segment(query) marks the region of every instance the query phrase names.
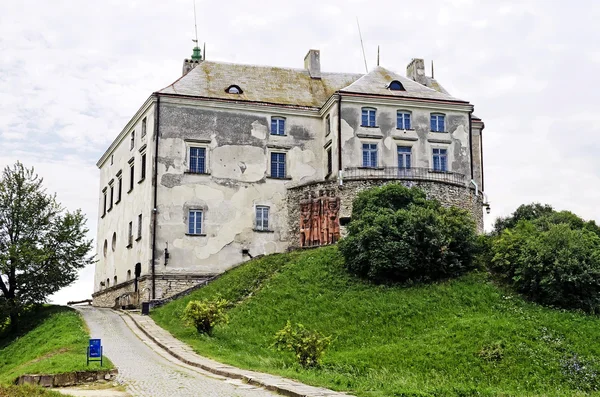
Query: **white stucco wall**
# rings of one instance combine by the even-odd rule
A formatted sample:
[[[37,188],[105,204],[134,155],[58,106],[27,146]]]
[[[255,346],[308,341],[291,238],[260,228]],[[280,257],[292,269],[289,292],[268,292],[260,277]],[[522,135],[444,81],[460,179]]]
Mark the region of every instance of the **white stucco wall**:
[[[115,143],[114,147],[108,151],[105,160],[100,164],[99,213],[97,240],[97,256],[98,262],[95,267],[94,292],[114,286],[114,277],[117,276],[117,284],[127,280],[127,271],[131,270],[131,278],[134,278],[135,264],[139,262],[142,266],[142,275],[150,260],[151,248],[152,178],[152,161],[154,150],[154,106],[152,102],[147,102],[127,125]],[[103,217],[103,189],[107,187],[107,209],[110,208],[110,192],[109,183],[113,179],[115,188],[113,207]],[[141,154],[146,151],[146,178],[141,182]],[[122,174],[122,199],[117,203],[118,175],[119,170]],[[133,222],[133,245],[128,249],[128,232],[129,222]],[[133,189],[129,192],[130,182],[130,161],[133,157],[134,177]],[[137,240],[138,217],[142,213],[142,230],[141,239]],[[130,133],[135,130],[134,148],[130,148]],[[146,135],[142,138],[142,121],[146,117]],[[113,250],[112,237],[116,232],[116,243]],[[104,251],[105,240],[108,246],[105,256]],[[110,280],[107,287],[106,279]],[[102,281],[105,285],[101,286]]]

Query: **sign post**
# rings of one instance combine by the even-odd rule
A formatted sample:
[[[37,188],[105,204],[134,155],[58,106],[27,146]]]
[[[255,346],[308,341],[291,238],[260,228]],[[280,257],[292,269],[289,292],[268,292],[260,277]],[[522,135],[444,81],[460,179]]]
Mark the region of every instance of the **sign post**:
[[[87,349],[87,366],[91,362],[98,362],[99,360],[101,367],[103,364],[102,350],[103,350],[101,343],[101,339],[89,339],[89,345]]]

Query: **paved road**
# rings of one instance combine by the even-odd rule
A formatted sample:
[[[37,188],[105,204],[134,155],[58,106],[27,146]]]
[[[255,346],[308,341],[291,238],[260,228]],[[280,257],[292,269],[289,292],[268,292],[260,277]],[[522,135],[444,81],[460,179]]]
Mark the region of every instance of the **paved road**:
[[[272,397],[277,395],[266,390],[245,384],[238,380],[232,380],[214,375],[191,366],[181,363],[164,352],[141,334],[134,333],[130,327],[119,314],[111,310],[95,308],[87,306],[76,307],[82,314],[89,328],[92,338],[101,338],[104,348],[104,353],[119,369],[118,381],[124,384],[130,394],[136,397],[195,397],[199,396],[216,397]]]

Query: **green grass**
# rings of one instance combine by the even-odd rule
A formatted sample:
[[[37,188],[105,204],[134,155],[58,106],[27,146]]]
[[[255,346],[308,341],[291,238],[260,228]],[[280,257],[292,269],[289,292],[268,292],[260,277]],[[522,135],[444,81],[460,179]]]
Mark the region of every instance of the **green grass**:
[[[24,385],[25,386],[16,386],[12,385],[6,386],[0,385],[0,397],[61,397],[64,395],[57,392],[46,389]]]
[[[200,354],[239,367],[277,374],[310,384],[353,393],[359,396],[559,396],[595,395],[586,393],[582,379],[568,377],[562,372],[561,361],[575,353],[583,360],[593,361],[600,355],[600,318],[579,313],[556,310],[529,303],[497,286],[483,273],[473,273],[459,279],[427,285],[408,287],[375,286],[348,276],[343,269],[343,259],[334,246],[315,250],[273,255],[258,259],[232,270],[202,289],[153,311],[151,317],[175,336],[189,344]],[[322,369],[305,370],[296,365],[292,353],[282,353],[270,348],[274,335],[289,319],[336,338],[326,353]],[[185,305],[192,299],[212,298],[217,294],[236,303],[229,311],[229,324],[216,327],[212,337],[197,334],[192,327],[187,327],[180,319]],[[504,356],[498,361],[483,359],[480,353],[499,345]]]
[[[79,313],[67,307],[57,306],[43,306],[36,310],[28,313],[20,323],[24,330],[21,334],[0,334],[0,384],[10,384],[19,376],[25,374],[52,374],[99,368],[99,363],[90,363],[89,368],[86,364],[86,352],[89,336],[88,331]],[[112,365],[108,359],[104,358],[104,368],[112,368]]]

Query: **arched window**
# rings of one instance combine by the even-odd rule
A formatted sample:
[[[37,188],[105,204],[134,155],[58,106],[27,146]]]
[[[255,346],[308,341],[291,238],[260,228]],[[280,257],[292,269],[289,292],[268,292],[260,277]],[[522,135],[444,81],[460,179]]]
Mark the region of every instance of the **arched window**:
[[[398,110],[397,113],[397,127],[398,129],[409,130],[412,128],[411,125],[411,113],[410,111],[402,110]]]
[[[113,234],[111,247],[113,252],[115,251],[116,247],[117,240],[116,236],[116,232],[114,233]]]
[[[445,125],[445,115],[440,113],[431,113],[430,118],[430,127],[432,132],[446,132]]]
[[[117,276],[114,276],[114,284],[112,285],[117,285]]]
[[[405,91],[405,89],[401,83],[399,81],[395,80],[391,82],[390,82],[387,88],[390,90],[395,91]]]
[[[127,280],[128,282],[131,278],[131,270],[128,270],[127,273]]]
[[[243,92],[243,91],[239,86],[235,85],[230,85],[225,91],[226,93],[233,94],[242,94]]]
[[[107,256],[108,244],[107,240],[105,240],[103,248],[103,253],[105,258]]]
[[[370,127],[375,127],[376,125],[376,109],[374,108],[370,108],[364,107],[366,108],[362,108],[361,126]]]
[[[106,287],[108,288],[110,285],[110,280],[108,277],[106,280]]]

